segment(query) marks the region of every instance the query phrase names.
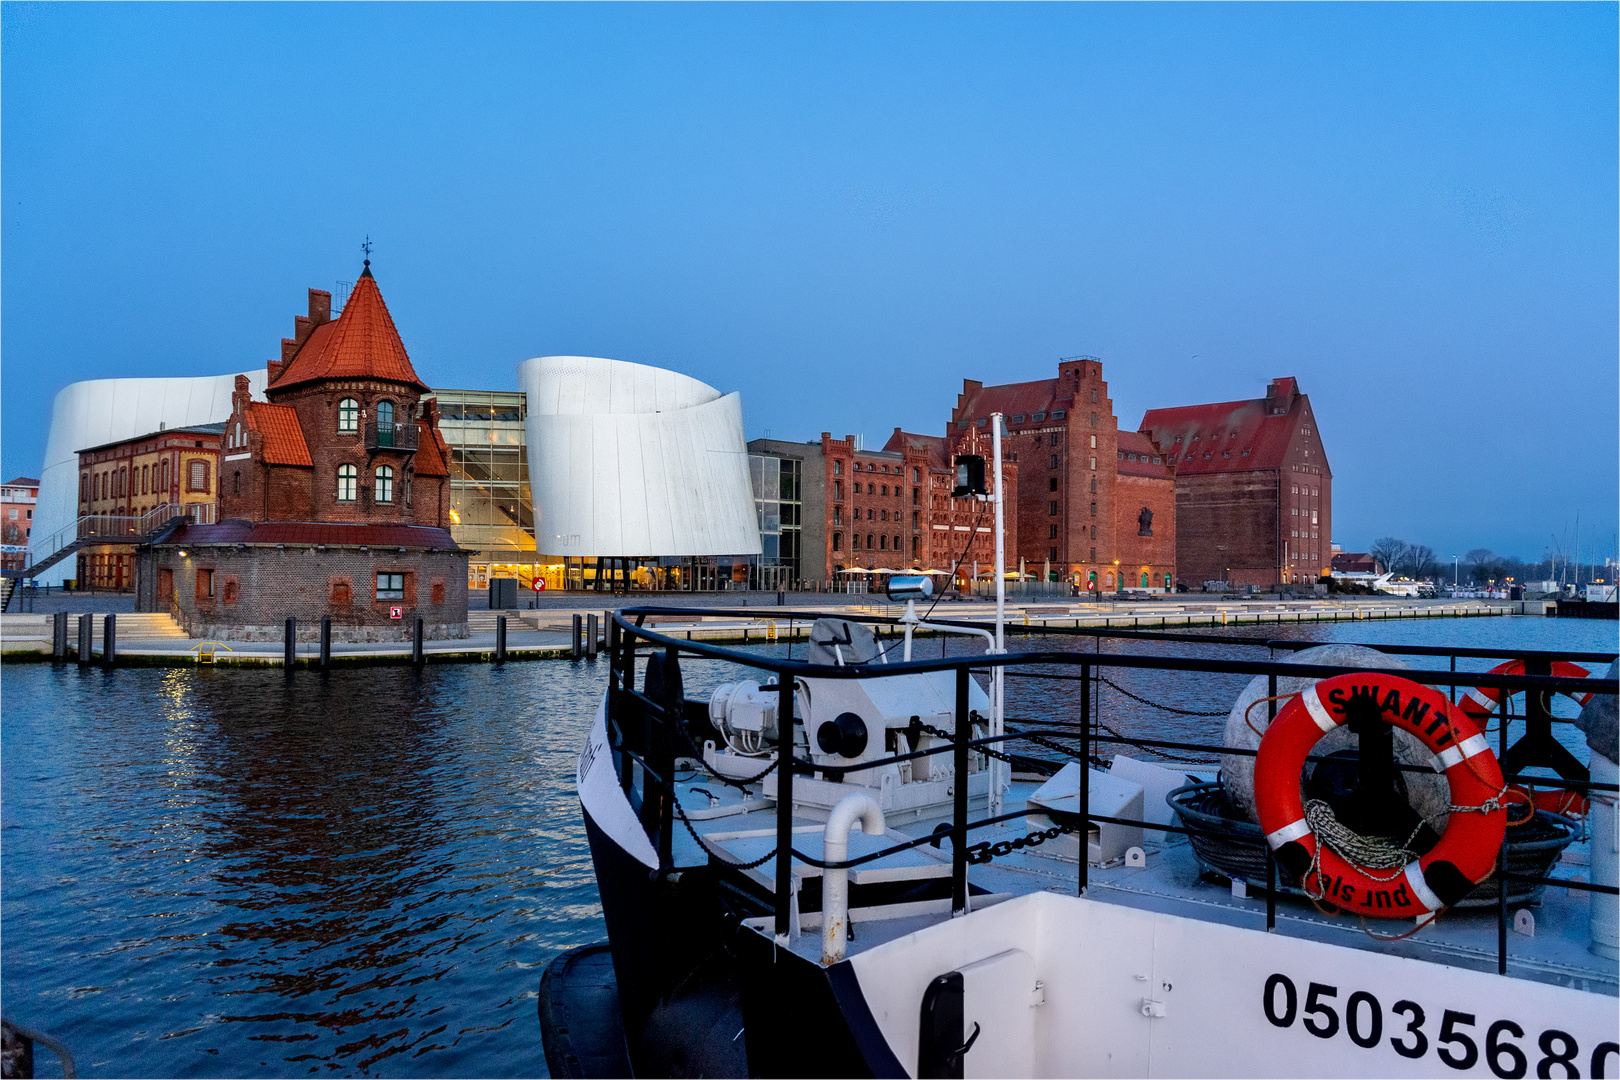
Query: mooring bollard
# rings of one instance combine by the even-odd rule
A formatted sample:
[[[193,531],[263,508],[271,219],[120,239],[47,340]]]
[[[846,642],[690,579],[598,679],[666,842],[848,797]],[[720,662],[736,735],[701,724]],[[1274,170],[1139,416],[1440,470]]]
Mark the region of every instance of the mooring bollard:
[[[68,612],[58,612],[53,614],[53,658],[57,661],[65,661],[68,650]]]
[[[115,664],[117,651],[116,640],[116,615],[109,613],[104,617],[103,640],[103,660],[106,667],[111,667]]]
[[[92,614],[83,614],[79,616],[78,635],[78,663],[83,666],[92,663],[93,618]]]
[[[586,655],[588,659],[595,659],[598,651],[598,616],[592,612],[588,617],[588,626],[586,644]]]
[[[284,667],[290,673],[294,667],[296,662],[296,617],[289,617],[285,619],[284,634]]]
[[[330,669],[331,649],[331,629],[332,621],[330,616],[323,616],[321,620],[320,637],[320,666],[322,670]]]
[[[413,641],[412,656],[413,664],[420,666],[424,663],[424,618],[418,614],[413,621]]]
[[[577,613],[572,616],[572,634],[571,651],[573,660],[579,660],[582,656],[583,621],[581,615]]]
[[[507,636],[507,616],[503,614],[497,617],[496,626],[495,661],[500,664],[506,660]]]
[[[777,606],[785,606],[785,591],[779,590],[777,593],[777,598],[776,602]]]

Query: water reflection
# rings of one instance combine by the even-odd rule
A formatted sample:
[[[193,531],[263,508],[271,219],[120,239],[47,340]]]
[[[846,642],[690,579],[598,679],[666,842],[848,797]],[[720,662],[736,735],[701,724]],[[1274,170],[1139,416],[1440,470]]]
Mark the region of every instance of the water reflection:
[[[596,896],[572,790],[572,763],[604,676],[599,665],[527,664],[506,669],[381,669],[321,676],[191,670],[84,672],[33,667],[4,669],[6,1011],[67,1036],[87,1075],[290,1075],[320,1072],[443,1075],[533,1075],[545,1072],[532,1007],[540,967],[560,948],[599,937]]]
[[[98,671],[30,665],[0,667],[6,714],[0,727],[3,986],[7,1015],[66,1037],[85,1076],[304,1075],[315,1073],[457,1076],[544,1075],[533,1001],[541,968],[560,948],[601,938],[600,911],[573,788],[574,759],[605,681],[605,664],[542,662],[493,667],[384,668],[319,675],[196,669]],[[1495,620],[1256,628],[1257,637],[1614,649],[1614,629],[1576,620]],[[1246,679],[1119,671],[1110,677],[1140,697],[1192,709],[1223,709]],[[1220,720],[1166,715],[1105,687],[1104,718],[1132,735],[1203,739],[1219,734]],[[1058,718],[1078,712],[1072,686],[1011,682],[1008,712]],[[686,686],[695,697],[740,673],[726,663],[689,661]],[[1030,646],[1117,650],[1118,642],[1045,638]],[[1195,643],[1151,647],[1183,655],[1217,655],[1221,648]],[[937,655],[940,639],[927,639],[918,654]]]

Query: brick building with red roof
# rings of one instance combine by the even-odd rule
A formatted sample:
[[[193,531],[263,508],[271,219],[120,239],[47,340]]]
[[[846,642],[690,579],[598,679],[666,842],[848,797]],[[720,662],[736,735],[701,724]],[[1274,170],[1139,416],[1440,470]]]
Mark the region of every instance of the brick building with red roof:
[[[1176,573],[1177,504],[1175,495],[1176,467],[1148,435],[1119,430],[1099,358],[1077,357],[1060,361],[1056,378],[992,386],[965,379],[944,440],[949,455],[979,451],[963,447],[985,444],[992,413],[1002,412],[1008,429],[1002,452],[1020,470],[1008,532],[1009,565],[1041,566],[1052,580],[1067,580],[1085,591],[1164,590],[1172,587]]]
[[[280,359],[270,361],[266,401],[253,401],[246,376],[238,376],[218,464],[218,525],[189,524],[144,551],[137,586],[139,610],[171,610],[192,635],[234,640],[280,637],[286,617],[298,618],[301,638],[316,636],[321,617],[331,617],[338,640],[392,640],[409,636],[415,616],[422,617],[429,637],[465,637],[468,553],[450,535],[449,449],[439,430],[437,404],[417,375],[369,267],[369,259],[339,317],[332,319],[330,293],[311,288],[307,315],[296,316],[294,337],[282,340]]]
[[[1215,580],[1258,586],[1314,582],[1331,567],[1331,472],[1308,396],[1299,392],[1294,377],[1273,379],[1262,399],[1148,410],[1139,429],[1175,461],[1177,530],[1176,558],[1183,578],[1192,585]]]

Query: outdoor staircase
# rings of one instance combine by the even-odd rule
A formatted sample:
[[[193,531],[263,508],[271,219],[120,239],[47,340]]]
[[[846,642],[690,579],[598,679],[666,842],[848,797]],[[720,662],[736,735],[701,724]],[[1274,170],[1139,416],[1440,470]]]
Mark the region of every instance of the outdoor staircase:
[[[177,621],[169,613],[119,613],[116,618],[117,633],[120,642],[186,640],[188,635]]]
[[[495,634],[497,617],[503,614],[508,616],[508,632],[533,631],[536,627],[534,620],[536,612],[503,611],[495,610],[477,610],[468,612],[468,629],[470,634]]]

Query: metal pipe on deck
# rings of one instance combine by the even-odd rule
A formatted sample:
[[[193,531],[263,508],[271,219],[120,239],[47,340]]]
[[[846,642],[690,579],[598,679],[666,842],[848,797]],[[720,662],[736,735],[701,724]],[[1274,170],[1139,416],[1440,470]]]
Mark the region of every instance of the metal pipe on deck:
[[[790,907],[793,891],[792,858],[794,709],[793,676],[778,673],[779,685],[777,783],[777,818],[774,932],[776,944],[785,947],[790,943]]]
[[[830,812],[824,831],[823,860],[828,863],[845,861],[848,857],[848,836],[853,827],[858,821],[867,835],[885,836],[886,828],[882,808],[876,799],[866,792],[857,792],[844,797]],[[822,912],[822,966],[828,967],[845,959],[849,925],[848,869],[828,866],[823,873]]]

